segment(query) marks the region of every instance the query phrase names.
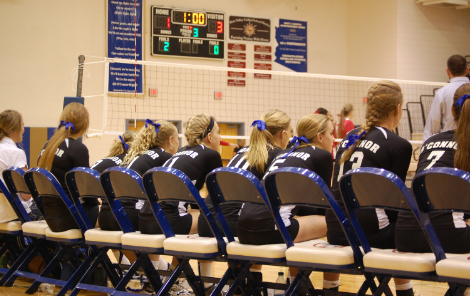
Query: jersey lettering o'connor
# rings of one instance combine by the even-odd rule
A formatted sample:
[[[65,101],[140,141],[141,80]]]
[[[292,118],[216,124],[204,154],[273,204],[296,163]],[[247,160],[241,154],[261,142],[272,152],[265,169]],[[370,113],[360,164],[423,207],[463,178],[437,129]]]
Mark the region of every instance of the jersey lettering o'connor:
[[[370,140],[362,140],[359,144],[357,148],[362,148],[367,149],[374,153],[376,153],[380,147],[379,145]],[[345,149],[348,142],[350,142],[347,140],[345,140],[341,142],[340,146]]]

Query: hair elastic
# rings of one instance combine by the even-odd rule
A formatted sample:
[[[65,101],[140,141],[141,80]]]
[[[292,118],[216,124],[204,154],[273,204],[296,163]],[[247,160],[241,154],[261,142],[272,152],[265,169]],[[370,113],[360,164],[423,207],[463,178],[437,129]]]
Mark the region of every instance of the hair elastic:
[[[211,116],[210,118],[210,122],[205,131],[201,134],[199,138],[202,140],[203,139],[211,132],[214,126],[214,120]]]
[[[359,139],[363,136],[365,135],[366,131],[364,130],[361,134],[357,135],[352,135],[348,136],[348,143],[346,145],[345,149],[349,149],[349,147],[353,146],[357,141]]]
[[[62,126],[65,126],[65,129],[69,129],[72,128],[74,133],[76,131],[75,128],[74,124],[70,122],[62,121],[60,121],[60,125],[58,127],[59,130]]]
[[[255,120],[250,127],[256,126],[259,131],[264,130],[266,130],[266,123],[264,121],[260,120]]]
[[[309,143],[308,139],[303,136],[299,137],[296,136],[289,142],[294,143],[295,143],[294,147],[287,153],[281,157],[283,159],[287,157],[290,154],[299,146],[302,141],[308,144],[310,144]]]
[[[155,123],[151,120],[150,119],[146,119],[145,122],[145,126],[147,129],[148,125],[152,125],[154,126],[157,133],[159,132],[159,127],[162,126],[158,123]]]
[[[457,105],[455,106],[462,107],[466,99],[470,98],[470,94],[467,94],[462,96],[456,101],[458,102],[454,103]]]
[[[122,137],[123,136],[119,136],[119,138],[122,143],[125,150],[128,150],[129,149],[129,145],[127,144],[126,143]]]

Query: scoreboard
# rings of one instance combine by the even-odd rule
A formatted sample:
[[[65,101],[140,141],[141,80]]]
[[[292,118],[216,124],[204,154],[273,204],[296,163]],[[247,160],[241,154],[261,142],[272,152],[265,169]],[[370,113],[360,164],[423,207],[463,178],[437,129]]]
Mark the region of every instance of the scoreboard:
[[[224,29],[225,14],[221,12],[212,12],[189,10],[152,6],[151,12],[152,26],[151,30],[152,34],[152,55],[161,56],[169,56],[192,57],[224,60]]]

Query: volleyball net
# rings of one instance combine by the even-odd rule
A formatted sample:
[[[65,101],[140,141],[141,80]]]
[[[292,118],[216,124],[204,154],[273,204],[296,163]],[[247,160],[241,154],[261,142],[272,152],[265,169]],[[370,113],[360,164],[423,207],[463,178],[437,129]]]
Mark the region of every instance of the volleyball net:
[[[192,115],[205,113],[215,117],[216,121],[235,128],[235,132],[222,134],[225,139],[246,139],[250,133],[250,126],[253,121],[260,118],[262,113],[273,108],[284,111],[291,117],[293,130],[300,118],[322,107],[330,111],[338,122],[337,116],[344,104],[350,103],[354,105],[354,124],[362,124],[365,119],[367,91],[373,83],[383,79],[272,71],[170,63],[102,58],[86,56],[84,64],[83,95],[86,99],[86,106],[93,106],[95,117],[101,116],[101,120],[93,118],[89,132],[91,136],[106,134],[120,134],[127,130],[140,127],[147,117],[152,120],[163,119],[175,123],[179,128],[180,134],[183,134],[185,124]],[[444,83],[398,80],[392,80],[402,87],[405,102],[419,102],[421,95],[432,95],[434,89],[442,87]],[[129,70],[127,74],[122,74],[123,65],[131,65],[132,69],[137,64],[136,70]],[[400,123],[405,129],[409,123]],[[142,83],[136,83],[140,78]],[[97,111],[102,107],[102,112]]]

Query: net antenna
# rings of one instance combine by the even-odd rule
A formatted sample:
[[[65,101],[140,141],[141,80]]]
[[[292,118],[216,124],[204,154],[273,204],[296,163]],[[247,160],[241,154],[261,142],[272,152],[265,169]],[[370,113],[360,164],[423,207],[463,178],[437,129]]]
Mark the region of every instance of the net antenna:
[[[76,97],[81,97],[82,91],[83,76],[83,72],[85,57],[84,55],[80,55],[78,58],[79,61],[78,68],[77,86],[76,93]]]

